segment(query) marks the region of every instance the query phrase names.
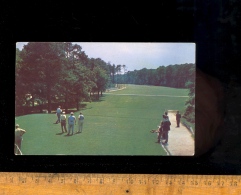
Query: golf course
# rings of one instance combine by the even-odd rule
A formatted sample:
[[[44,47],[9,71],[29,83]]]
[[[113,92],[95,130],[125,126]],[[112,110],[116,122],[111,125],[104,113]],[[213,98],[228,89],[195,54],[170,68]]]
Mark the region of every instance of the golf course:
[[[81,111],[85,117],[83,129],[82,133],[75,134],[72,136],[66,136],[67,133],[62,133],[60,124],[54,124],[57,119],[55,112],[57,108],[53,108],[53,113],[41,113],[19,116],[15,118],[15,122],[20,125],[20,128],[25,129],[26,133],[24,134],[21,148],[23,155],[149,155],[160,155],[165,157],[166,153],[160,145],[155,143],[157,135],[154,133],[150,133],[150,129],[156,129],[162,119],[162,115],[165,110],[179,110],[182,114],[185,109],[185,103],[188,98],[188,89],[181,89],[157,86],[139,85],[126,85],[126,87],[120,90],[105,92],[98,101],[88,102],[82,102],[83,105],[80,111],[74,111],[76,119]],[[78,126],[78,122],[74,130],[76,133]],[[66,113],[67,118],[71,113]]]

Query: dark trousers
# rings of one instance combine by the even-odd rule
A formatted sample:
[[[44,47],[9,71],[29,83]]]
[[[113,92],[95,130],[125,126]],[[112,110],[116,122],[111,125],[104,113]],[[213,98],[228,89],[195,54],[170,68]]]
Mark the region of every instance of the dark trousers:
[[[64,132],[63,130],[64,128],[65,132],[67,132],[66,127],[66,121],[61,121],[61,126],[62,132]]]
[[[169,131],[163,131],[163,139],[165,139],[165,143],[169,142],[168,141],[168,135]]]
[[[163,132],[161,130],[158,134],[158,142],[160,142],[160,140],[163,136]]]
[[[177,127],[181,126],[180,125],[180,119],[175,120],[177,121]]]
[[[60,115],[62,114],[58,113],[57,114],[57,119],[56,123],[59,123],[60,121]]]

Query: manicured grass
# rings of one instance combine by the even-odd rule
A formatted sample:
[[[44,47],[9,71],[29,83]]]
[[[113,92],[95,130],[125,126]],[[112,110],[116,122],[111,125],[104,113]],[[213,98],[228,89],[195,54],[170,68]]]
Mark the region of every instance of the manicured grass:
[[[148,95],[167,95],[186,96],[189,92],[185,89],[177,89],[162,87],[129,85],[126,89],[114,92],[104,94],[98,102],[87,103],[86,109],[82,110],[85,118],[83,133],[70,136],[64,136],[67,134],[60,134],[61,131],[60,124],[53,124],[57,118],[55,114],[35,114],[16,117],[16,123],[20,124],[20,127],[27,131],[22,144],[22,152],[26,155],[53,155],[57,154],[72,155],[167,155],[159,144],[155,143],[157,136],[155,133],[150,133],[150,129],[156,129],[160,122],[163,112],[167,109],[184,111],[184,105],[187,98],[179,97],[147,96],[142,96],[143,94]],[[80,112],[74,112],[76,118]],[[128,94],[126,95],[112,95],[114,94]],[[79,127],[76,124],[75,131]],[[127,95],[129,94],[137,94],[135,95]]]
[[[173,88],[158,86],[139,85],[128,85],[128,87],[123,91],[117,91],[114,93],[119,94],[123,94],[121,93],[128,94],[136,94],[161,95],[166,95],[183,96],[187,96],[188,94],[188,89],[183,89]]]

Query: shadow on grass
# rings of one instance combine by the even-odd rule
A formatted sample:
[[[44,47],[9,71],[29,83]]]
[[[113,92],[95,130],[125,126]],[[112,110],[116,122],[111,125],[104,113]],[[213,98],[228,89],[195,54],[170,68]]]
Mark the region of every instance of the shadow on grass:
[[[33,107],[27,106],[23,106],[17,110],[16,109],[15,115],[16,117],[25,115],[36,114],[48,114],[47,109],[47,104],[42,104],[44,105],[37,105]],[[81,110],[92,109],[92,107],[87,108],[87,103],[80,103],[78,111],[75,107],[77,105],[71,104],[68,105],[68,109],[66,109],[63,102],[58,102],[60,103],[52,103],[51,106],[51,112],[48,113],[51,114],[56,114],[56,108],[60,105],[62,109],[62,111],[64,111],[67,113],[65,114],[70,114],[72,112],[77,112]],[[93,102],[99,102],[106,101],[102,99],[106,96],[103,95],[99,98],[93,98],[90,103]]]
[[[83,108],[80,110],[88,110],[94,108],[91,106]]]
[[[93,102],[98,102],[105,101],[103,98],[106,96],[104,95],[100,96],[99,98],[95,97],[92,97],[91,100]]]
[[[94,99],[96,100],[92,100],[92,102],[101,102],[106,100],[100,99]]]
[[[68,137],[75,135],[73,134],[74,135],[71,134],[69,135],[67,134],[63,136]]]
[[[61,135],[65,133],[63,132],[59,133],[55,134],[57,135]]]

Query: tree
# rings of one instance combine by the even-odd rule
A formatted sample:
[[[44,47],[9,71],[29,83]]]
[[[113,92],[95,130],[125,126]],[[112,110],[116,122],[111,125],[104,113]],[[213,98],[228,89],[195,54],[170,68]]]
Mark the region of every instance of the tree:
[[[186,107],[185,111],[184,116],[188,122],[195,123],[195,68],[194,66],[190,68],[188,72],[188,76],[189,80],[186,82],[186,86],[189,90],[189,99],[185,102]]]
[[[166,86],[171,87],[173,77],[172,73],[173,75],[173,67],[170,65],[166,67],[166,75],[165,73],[166,81]]]
[[[82,47],[76,44],[74,46],[71,42],[66,42],[65,44],[64,42],[62,49],[65,55],[65,57],[61,65],[61,72],[60,76],[59,81],[56,86],[56,94],[58,97],[63,99],[65,103],[65,108],[67,111],[69,107],[71,102],[75,102],[75,103],[77,110],[79,110],[79,106],[81,101],[88,98],[88,93],[93,86],[93,82],[91,80],[89,62],[88,56],[86,55],[84,51],[82,51]]]
[[[95,82],[96,86],[94,88],[95,91],[97,91],[97,97],[99,100],[100,93],[101,91],[101,95],[104,90],[106,90],[107,85],[109,81],[109,79],[108,75],[105,70],[100,67],[95,67],[95,69],[93,70],[95,77]]]
[[[117,65],[116,68],[117,77],[116,75],[117,80],[116,78],[117,82],[116,80],[117,86],[119,88],[120,81],[118,80],[120,79],[119,74],[121,71],[121,65]]]
[[[99,93],[106,89],[109,82],[109,78],[111,71],[107,63],[99,58],[95,59],[93,58],[89,59],[88,57],[79,45],[68,42],[55,43],[51,42],[46,43],[44,42],[31,42],[24,46],[23,51],[16,50],[16,104],[20,106],[24,104],[29,105],[31,101],[38,100],[39,104],[42,104],[40,102],[48,102],[48,111],[51,112],[51,105],[53,101],[61,105],[63,101],[65,106],[66,111],[72,105],[69,103],[74,103],[78,111],[80,103],[85,99],[90,99],[89,93],[95,90]]]
[[[115,79],[116,67],[114,63],[111,68],[112,79],[112,83],[115,83]]]
[[[110,78],[109,76],[112,72],[112,66],[109,64],[111,63],[106,63],[106,62],[99,58],[91,58],[90,60],[89,58],[88,67],[90,68],[92,76],[90,78],[92,89],[91,87],[90,95],[91,97],[91,92],[93,93],[97,92],[97,97],[99,100],[99,93],[105,90],[109,84],[110,82]],[[110,69],[111,68],[111,71]]]
[[[53,96],[55,93],[53,90],[58,80],[59,75],[60,71],[61,58],[64,57],[63,51],[60,48],[60,43],[46,42],[30,42],[24,46],[23,50],[21,53],[22,62],[21,63],[21,68],[19,72],[21,75],[19,78],[21,83],[25,86],[21,87],[24,88],[24,93],[28,93],[32,95],[33,100],[37,94],[39,96],[44,95],[38,98],[46,99],[48,103],[48,111],[51,112],[51,104]],[[41,89],[41,92],[38,90]]]
[[[22,83],[22,76],[20,71],[21,69],[22,58],[21,57],[21,51],[18,49],[16,49],[16,64],[15,73],[16,81],[15,98],[15,103],[16,113],[18,113],[23,112],[22,107],[24,103],[25,105],[26,99],[25,95],[29,92],[27,92],[26,84],[24,83]]]
[[[166,84],[166,80],[165,73],[166,75],[166,70],[164,66],[161,66],[157,68],[157,75],[158,83],[157,81],[158,85],[165,86]]]
[[[76,109],[79,110],[80,108],[80,104],[83,100],[88,99],[88,95],[91,90],[95,84],[91,81],[91,77],[93,77],[93,73],[87,68],[84,66],[78,65],[73,69],[72,69],[67,72],[67,76],[61,81],[63,81],[62,86],[64,90],[65,103],[65,107],[66,111],[69,107],[68,101],[69,102],[74,102],[75,104]]]
[[[16,73],[18,73],[19,69],[20,71],[21,65],[22,60],[20,56],[21,55],[21,51],[17,48],[16,49]]]
[[[114,79],[112,73],[112,66],[110,62],[107,63],[107,64],[109,76],[112,84],[113,82],[114,84]]]

